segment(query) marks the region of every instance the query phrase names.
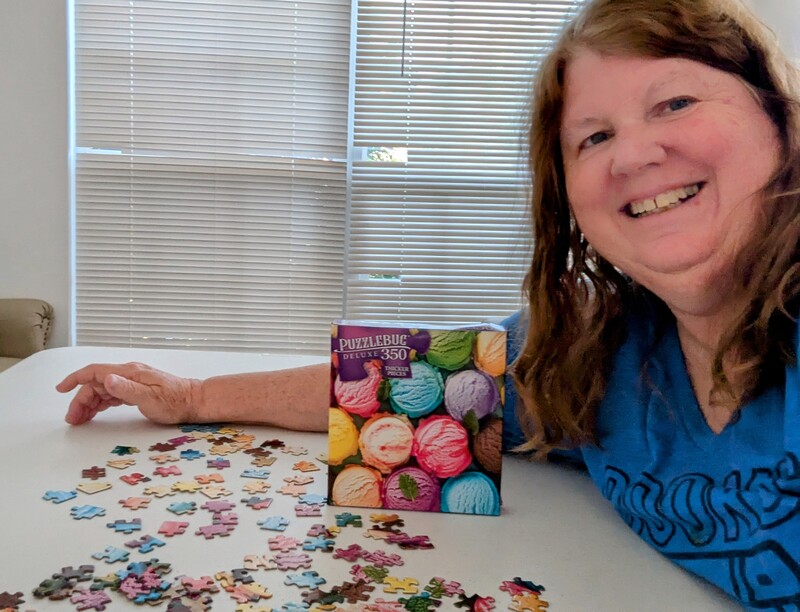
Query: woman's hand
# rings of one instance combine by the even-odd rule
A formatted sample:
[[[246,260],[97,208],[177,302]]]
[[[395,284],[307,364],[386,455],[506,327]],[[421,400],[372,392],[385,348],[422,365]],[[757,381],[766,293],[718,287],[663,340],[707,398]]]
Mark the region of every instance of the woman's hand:
[[[196,379],[181,378],[140,363],[121,364],[92,364],[72,373],[56,386],[57,391],[64,393],[80,387],[70,403],[65,419],[71,425],[85,424],[106,408],[122,405],[135,405],[146,418],[160,424],[174,424],[193,421],[197,418],[196,411],[202,382]]]

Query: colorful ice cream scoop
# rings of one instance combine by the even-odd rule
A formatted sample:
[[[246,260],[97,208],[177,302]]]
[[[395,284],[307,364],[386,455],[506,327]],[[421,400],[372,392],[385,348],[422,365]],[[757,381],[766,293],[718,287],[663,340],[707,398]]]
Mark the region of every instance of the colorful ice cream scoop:
[[[463,421],[468,412],[472,411],[479,420],[492,413],[500,402],[500,395],[496,383],[492,377],[479,370],[464,370],[448,376],[445,386],[444,399],[447,412],[456,420]]]
[[[469,434],[461,424],[450,417],[445,415],[435,415],[425,419],[419,424],[415,433],[412,454],[425,471],[440,478],[445,478],[457,475],[466,469],[472,463],[472,458],[469,448]]]
[[[382,477],[378,471],[359,465],[348,465],[335,478],[332,488],[332,501],[336,505],[367,507],[381,507],[381,493]]]
[[[394,410],[407,415],[412,418],[417,418],[428,414],[434,410],[441,404],[443,397],[443,383],[442,376],[436,368],[423,361],[410,362],[411,378],[390,378],[390,402]]]
[[[416,467],[405,467],[392,472],[383,482],[383,502],[385,508],[403,510],[432,511],[438,511],[440,504],[440,486],[438,480],[421,469]]]
[[[431,333],[431,342],[425,357],[429,364],[451,371],[456,370],[466,365],[470,360],[476,335],[476,331],[458,330],[447,331],[434,329]]]
[[[406,416],[393,414],[382,413],[375,415],[363,424],[358,441],[358,445],[361,451],[363,462],[385,474],[389,473],[393,469],[408,462],[411,452],[414,436],[414,429]]]
[[[339,465],[347,458],[357,453],[359,448],[358,444],[359,432],[350,415],[339,408],[329,408],[328,433],[329,448],[328,457],[328,461],[330,465]]]
[[[334,384],[334,394],[338,405],[348,412],[364,417],[368,417],[375,413],[380,407],[380,402],[378,398],[378,389],[382,380],[380,363],[376,361],[368,361],[363,366],[368,376],[362,379],[351,381],[342,381],[338,375]]]
[[[470,471],[449,479],[442,485],[441,498],[441,511],[446,512],[496,515],[500,514],[500,495],[493,481],[483,473]]]
[[[496,377],[504,374],[506,367],[506,334],[502,332],[481,331],[476,338],[474,350],[474,363],[476,367],[490,376]]]
[[[474,440],[473,447],[473,454],[480,464],[489,472],[496,474],[501,473],[502,459],[502,434],[503,424],[501,418],[492,417],[488,419],[486,425],[482,424],[481,428]]]

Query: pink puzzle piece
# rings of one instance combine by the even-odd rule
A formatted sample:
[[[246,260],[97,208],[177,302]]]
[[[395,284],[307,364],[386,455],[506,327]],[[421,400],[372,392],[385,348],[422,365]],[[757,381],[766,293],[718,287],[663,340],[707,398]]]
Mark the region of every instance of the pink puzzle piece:
[[[287,552],[295,549],[300,545],[300,541],[294,538],[282,535],[271,538],[269,538],[268,543],[270,550],[279,550],[282,552]]]
[[[189,522],[177,521],[164,521],[158,531],[158,533],[170,537],[177,535],[183,534],[189,526]]]

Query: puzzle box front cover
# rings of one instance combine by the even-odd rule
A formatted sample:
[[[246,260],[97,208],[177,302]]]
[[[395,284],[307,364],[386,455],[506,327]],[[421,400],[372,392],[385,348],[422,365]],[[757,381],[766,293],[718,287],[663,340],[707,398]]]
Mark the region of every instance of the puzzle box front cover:
[[[500,492],[506,331],[498,326],[487,324],[464,327],[421,325],[359,321],[335,321],[332,325],[331,352],[331,407],[329,413],[329,466],[328,499],[332,505],[492,515],[500,514]]]

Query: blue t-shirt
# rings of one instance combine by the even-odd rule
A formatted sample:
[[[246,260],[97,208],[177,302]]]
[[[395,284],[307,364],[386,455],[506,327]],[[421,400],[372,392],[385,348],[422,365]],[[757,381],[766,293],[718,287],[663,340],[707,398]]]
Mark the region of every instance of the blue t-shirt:
[[[797,364],[787,367],[784,388],[771,388],[743,407],[736,418],[717,435],[708,427],[692,389],[674,323],[658,335],[646,323],[630,319],[625,341],[616,355],[605,397],[597,410],[598,447],[584,447],[566,456],[582,459],[596,485],[632,529],[668,558],[726,591],[748,608],[763,610],[800,610],[800,369]],[[507,385],[505,446],[509,448],[524,440],[516,417],[513,385]],[[517,357],[521,340],[519,314],[503,323],[509,328],[509,362]]]

